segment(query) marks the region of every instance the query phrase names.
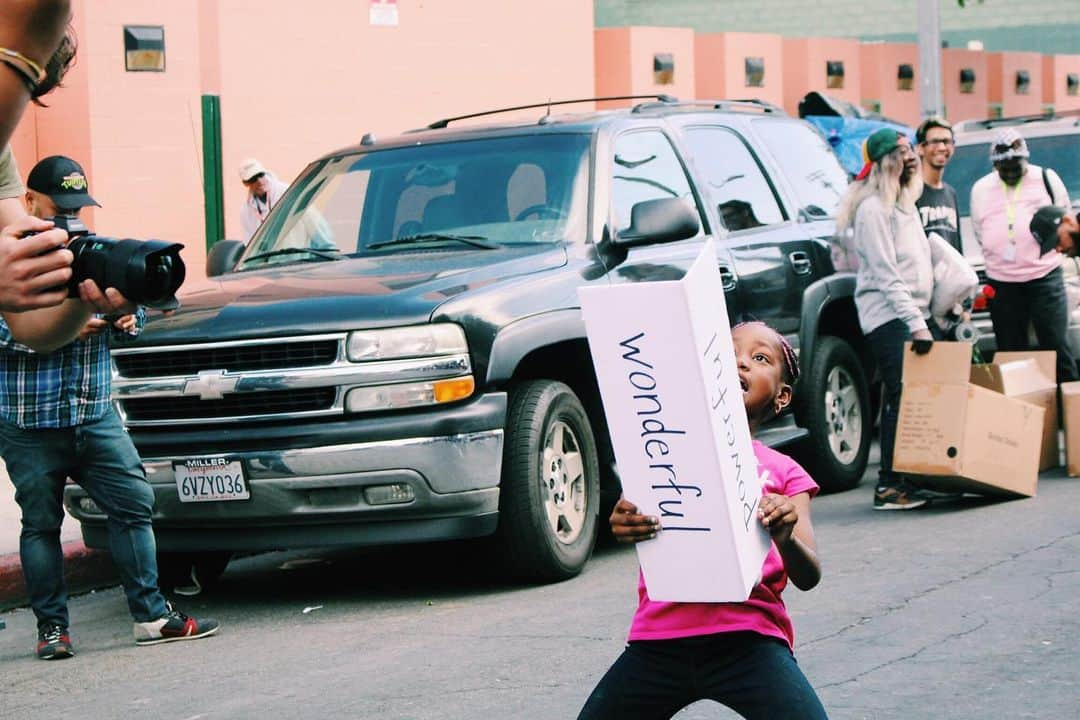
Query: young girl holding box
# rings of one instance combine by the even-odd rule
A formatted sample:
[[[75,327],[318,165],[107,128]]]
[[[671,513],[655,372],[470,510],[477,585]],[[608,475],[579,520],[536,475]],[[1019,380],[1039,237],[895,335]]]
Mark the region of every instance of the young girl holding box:
[[[753,589],[748,600],[741,603],[680,603],[652,601],[639,572],[639,605],[632,622],[627,647],[590,694],[578,720],[670,718],[683,707],[706,698],[722,703],[749,719],[826,719],[824,708],[792,656],[793,626],[780,596],[789,579],[800,589],[809,590],[819,582],[821,573],[810,515],[810,500],[819,487],[799,464],[754,440],[754,449],[764,486],[757,516],[774,541],[762,568],[762,579]],[[793,350],[779,333],[760,322],[737,324],[732,333],[745,406],[752,435],[760,425],[779,414],[791,402],[792,386],[799,373]],[[633,543],[654,539],[660,529],[658,518],[639,514],[636,505],[623,497],[609,518],[613,533],[619,542]]]

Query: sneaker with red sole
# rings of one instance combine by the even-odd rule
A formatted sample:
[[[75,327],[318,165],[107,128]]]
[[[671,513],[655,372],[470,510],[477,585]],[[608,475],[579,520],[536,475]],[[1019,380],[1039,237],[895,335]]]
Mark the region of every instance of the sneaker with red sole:
[[[172,607],[171,603],[166,603],[167,613],[155,621],[134,623],[134,633],[136,645],[151,645],[169,642],[202,638],[215,634],[219,628],[219,623],[213,619],[196,619]]]
[[[75,652],[66,627],[54,623],[50,623],[39,628],[36,654],[39,659],[48,660],[62,659],[74,656]]]

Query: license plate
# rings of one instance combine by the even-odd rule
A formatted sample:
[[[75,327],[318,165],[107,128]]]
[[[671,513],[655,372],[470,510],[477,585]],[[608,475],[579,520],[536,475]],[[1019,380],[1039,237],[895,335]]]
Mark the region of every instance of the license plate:
[[[173,468],[179,497],[182,502],[201,502],[239,500],[249,499],[250,495],[240,461],[221,457],[190,459],[183,461],[174,461]]]

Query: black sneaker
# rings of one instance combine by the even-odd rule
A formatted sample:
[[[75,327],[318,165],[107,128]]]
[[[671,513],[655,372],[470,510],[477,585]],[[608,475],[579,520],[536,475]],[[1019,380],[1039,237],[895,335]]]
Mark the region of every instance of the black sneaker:
[[[910,510],[925,506],[930,502],[930,498],[922,491],[906,483],[902,482],[895,485],[879,485],[875,488],[873,510]]]
[[[62,659],[72,657],[75,653],[66,627],[52,623],[40,627],[38,632],[37,657],[44,660]]]
[[[134,637],[137,645],[150,645],[175,641],[196,639],[213,635],[219,628],[219,623],[212,619],[198,619],[190,617],[172,607],[171,603],[166,603],[166,614],[160,618],[149,622],[134,622]]]

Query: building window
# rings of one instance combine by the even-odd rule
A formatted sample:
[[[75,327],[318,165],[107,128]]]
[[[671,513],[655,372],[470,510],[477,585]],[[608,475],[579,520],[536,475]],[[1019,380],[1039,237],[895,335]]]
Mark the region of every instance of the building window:
[[[745,57],[745,87],[763,87],[765,70],[764,61],[764,57]]]
[[[163,26],[126,25],[123,30],[125,57],[125,70],[130,71],[140,71],[165,72],[165,57],[164,30]]]
[[[826,60],[826,87],[832,89],[844,88],[844,62],[840,60]]]
[[[669,53],[658,53],[654,55],[653,63],[654,83],[660,85],[668,85],[674,83],[674,75],[675,67],[673,54]]]
[[[915,75],[913,65],[906,63],[898,65],[898,72],[897,76],[898,82],[897,86],[899,91],[911,91],[913,88]]]
[[[962,68],[959,73],[960,91],[962,93],[974,93],[976,78],[975,71],[971,68]]]
[[[1030,84],[1030,73],[1026,70],[1019,70],[1016,72],[1015,85],[1015,91],[1017,95],[1025,95],[1029,94]]]
[[[1074,73],[1068,73],[1066,76],[1066,94],[1070,96],[1077,96],[1080,92],[1080,74]]]

